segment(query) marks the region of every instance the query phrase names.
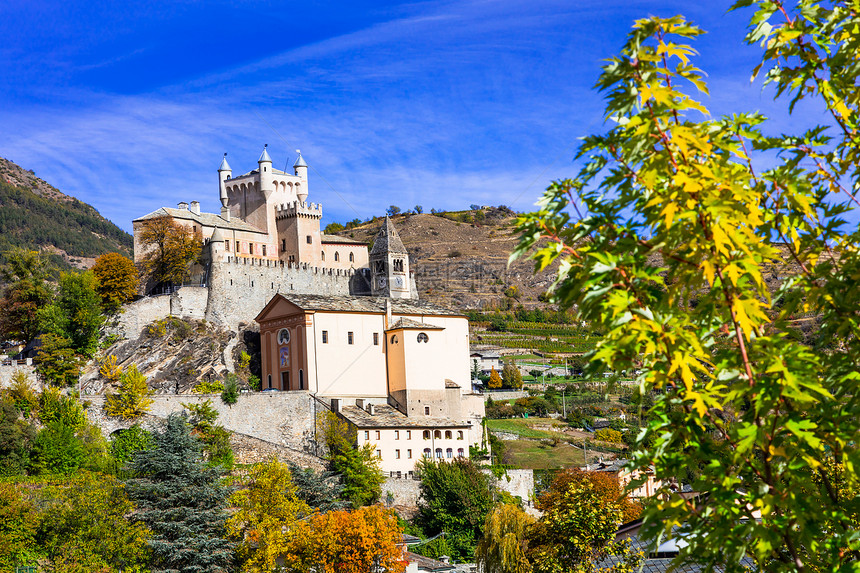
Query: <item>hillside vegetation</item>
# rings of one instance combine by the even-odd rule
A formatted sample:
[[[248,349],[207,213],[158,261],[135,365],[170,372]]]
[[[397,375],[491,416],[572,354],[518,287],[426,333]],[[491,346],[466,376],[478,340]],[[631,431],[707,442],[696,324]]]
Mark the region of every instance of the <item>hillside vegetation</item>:
[[[63,266],[89,267],[96,256],[109,252],[118,252],[129,257],[132,250],[132,237],[102,216],[91,206],[75,198],[64,194],[49,184],[9,160],[0,157],[0,253],[14,247],[48,251],[60,255],[55,259]]]

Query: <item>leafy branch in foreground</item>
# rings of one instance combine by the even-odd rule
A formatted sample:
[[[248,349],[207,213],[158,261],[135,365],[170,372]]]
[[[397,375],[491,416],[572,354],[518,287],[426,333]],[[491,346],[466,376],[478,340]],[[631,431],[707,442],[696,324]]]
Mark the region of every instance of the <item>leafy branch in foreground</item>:
[[[640,391],[658,390],[648,425],[639,437],[631,469],[653,470],[664,488],[645,513],[648,534],[685,537],[678,560],[739,572],[749,560],[765,571],[854,570],[860,551],[856,502],[860,412],[857,363],[860,358],[859,232],[848,228],[843,218],[858,202],[852,191],[858,183],[858,44],[859,15],[847,7],[802,0],[790,7],[780,2],[743,0],[735,7],[757,6],[747,40],[764,44],[762,67],[779,96],[817,97],[830,111],[834,126],[815,128],[798,136],[765,136],[766,118],[756,113],[714,118],[687,92],[689,87],[707,94],[703,73],[690,63],[695,51],[685,42],[703,33],[681,17],[638,20],[621,54],[606,65],[597,86],[606,94],[606,116],[614,125],[604,134],[586,137],[577,157],[585,162],[576,178],[552,184],[539,203],[539,211],[519,217],[520,243],[511,258],[529,255],[539,270],[560,261],[552,297],[607,333],[591,353],[592,364],[614,370],[641,368]],[[810,344],[789,335],[801,313],[818,317],[821,336]],[[764,278],[787,264],[797,271],[772,292]],[[705,497],[686,500],[668,485],[685,481]],[[776,151],[782,162],[764,171],[756,167]]]

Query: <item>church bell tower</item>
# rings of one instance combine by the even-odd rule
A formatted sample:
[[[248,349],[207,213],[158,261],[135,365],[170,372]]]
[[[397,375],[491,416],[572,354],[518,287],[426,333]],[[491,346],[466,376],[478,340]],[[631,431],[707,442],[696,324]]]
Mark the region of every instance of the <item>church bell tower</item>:
[[[402,242],[390,218],[386,216],[385,220],[374,240],[373,246],[369,254],[369,259],[371,271],[372,296],[396,298],[412,298],[411,284],[408,252]]]

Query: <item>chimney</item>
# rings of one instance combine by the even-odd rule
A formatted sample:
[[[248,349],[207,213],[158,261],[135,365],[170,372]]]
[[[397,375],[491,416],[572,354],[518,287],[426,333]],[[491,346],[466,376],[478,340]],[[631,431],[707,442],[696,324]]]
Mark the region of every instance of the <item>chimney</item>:
[[[189,210],[193,213],[199,215],[200,215],[200,203],[197,201],[191,201]]]
[[[183,201],[178,203],[178,209],[183,210],[187,210],[188,208],[188,203]]]
[[[230,221],[230,211],[228,207],[222,207],[221,210],[221,218],[225,220],[226,221]]]
[[[340,413],[341,411],[341,399],[337,398],[335,398],[331,400],[331,411],[335,413]]]
[[[369,415],[373,416],[375,413],[375,408],[374,404],[368,403],[366,407],[366,410]]]

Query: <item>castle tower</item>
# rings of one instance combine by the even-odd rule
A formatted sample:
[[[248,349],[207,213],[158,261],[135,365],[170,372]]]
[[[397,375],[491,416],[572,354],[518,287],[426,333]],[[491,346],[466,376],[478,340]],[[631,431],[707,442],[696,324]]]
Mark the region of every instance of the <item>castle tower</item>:
[[[372,295],[393,298],[413,298],[411,286],[408,252],[402,242],[391,220],[386,216],[385,220],[375,238],[369,257],[371,272],[371,279]]]
[[[266,143],[258,161],[259,185],[259,189],[263,194],[267,200],[270,197],[274,190],[272,164],[272,160],[267,151],[267,145]]]
[[[220,200],[223,208],[227,208],[228,198],[226,183],[232,176],[232,169],[226,159],[227,154],[226,151],[218,170],[219,176],[219,180]]]
[[[301,178],[302,182],[296,187],[296,191],[298,199],[301,203],[305,203],[308,195],[308,166],[301,154],[300,150],[296,150],[298,156],[293,166],[295,175]]]
[[[225,239],[223,233],[219,227],[215,227],[213,232],[209,241],[209,252],[210,262],[220,262],[224,260],[225,248]]]

